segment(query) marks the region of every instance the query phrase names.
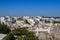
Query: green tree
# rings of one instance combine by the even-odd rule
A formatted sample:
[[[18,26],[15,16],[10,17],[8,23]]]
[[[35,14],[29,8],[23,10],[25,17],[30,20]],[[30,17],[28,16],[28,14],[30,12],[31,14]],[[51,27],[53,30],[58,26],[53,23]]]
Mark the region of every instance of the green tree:
[[[8,35],[6,36],[1,40],[14,40],[15,39],[13,34],[12,33],[8,33],[10,34],[6,34]]]
[[[15,31],[19,31],[17,33],[19,32],[18,36],[19,35],[25,40],[38,40],[38,39],[35,35],[34,33],[29,31],[24,28],[18,28],[20,29],[15,29]],[[23,38],[23,36],[24,36],[24,37]]]
[[[38,40],[38,39],[34,34],[33,32],[30,32],[24,28],[20,28],[13,30],[10,35],[9,33],[4,39],[11,39],[12,40],[12,37],[13,39],[15,35],[15,38],[17,38],[17,40]],[[9,37],[10,38],[8,38],[8,37]],[[15,40],[15,39],[14,39],[14,40]]]
[[[6,34],[10,32],[10,30],[8,26],[4,24],[0,24],[0,33]]]
[[[50,23],[50,21],[49,20],[45,20],[45,23]]]
[[[17,40],[23,40],[23,38],[19,36],[18,35]]]

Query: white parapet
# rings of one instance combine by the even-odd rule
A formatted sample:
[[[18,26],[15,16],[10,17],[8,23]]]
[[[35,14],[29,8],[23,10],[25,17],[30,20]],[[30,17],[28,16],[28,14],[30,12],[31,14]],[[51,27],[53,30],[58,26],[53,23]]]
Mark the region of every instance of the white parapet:
[[[37,27],[35,31],[36,32],[36,36],[40,35],[39,34],[39,32],[45,32],[45,31],[49,33],[50,35],[50,29],[51,27],[46,28],[48,29],[39,28]]]

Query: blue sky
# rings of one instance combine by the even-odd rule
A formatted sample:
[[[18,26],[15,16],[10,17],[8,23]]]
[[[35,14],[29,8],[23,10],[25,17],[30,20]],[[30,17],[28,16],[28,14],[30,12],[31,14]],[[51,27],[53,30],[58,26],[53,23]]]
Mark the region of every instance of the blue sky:
[[[5,15],[12,16],[25,16],[23,15],[28,16],[53,16],[60,17],[60,0],[0,0],[0,16],[7,16]]]

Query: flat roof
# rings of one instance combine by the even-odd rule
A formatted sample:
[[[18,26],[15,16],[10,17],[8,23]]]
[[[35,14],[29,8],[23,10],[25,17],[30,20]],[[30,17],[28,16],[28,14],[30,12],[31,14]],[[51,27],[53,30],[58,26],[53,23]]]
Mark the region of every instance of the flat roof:
[[[7,34],[0,34],[0,40],[2,40],[6,35]]]

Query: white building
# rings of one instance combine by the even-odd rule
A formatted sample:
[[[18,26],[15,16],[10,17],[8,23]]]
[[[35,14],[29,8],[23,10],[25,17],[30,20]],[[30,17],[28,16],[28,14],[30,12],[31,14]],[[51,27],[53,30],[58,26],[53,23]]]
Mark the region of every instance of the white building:
[[[3,17],[0,18],[1,23],[5,23],[5,18]]]
[[[23,16],[24,21],[25,19],[29,19],[29,16]]]
[[[12,21],[10,17],[11,16],[6,16],[7,20],[6,18],[7,21]]]
[[[33,19],[27,19],[28,22],[32,25],[36,24],[35,23]]]
[[[38,35],[39,37],[40,32],[46,32],[50,34],[50,29],[51,27],[46,28],[48,29],[40,28],[37,27],[35,31],[37,37]]]
[[[16,20],[16,24],[19,26],[20,26],[24,25],[24,21],[18,20]]]

